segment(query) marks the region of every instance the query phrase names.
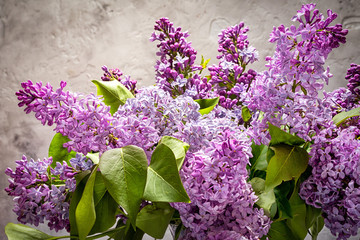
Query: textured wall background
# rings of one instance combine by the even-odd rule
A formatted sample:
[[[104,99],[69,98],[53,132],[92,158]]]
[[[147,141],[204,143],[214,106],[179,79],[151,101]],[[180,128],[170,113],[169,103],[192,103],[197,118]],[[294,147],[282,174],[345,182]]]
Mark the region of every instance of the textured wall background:
[[[266,41],[273,27],[282,24],[289,26],[291,18],[305,1],[277,0],[226,0],[220,1],[212,0],[173,0],[169,1],[157,0],[152,1],[140,0],[129,1],[119,0],[84,0],[80,1],[66,0],[0,0],[0,120],[0,147],[1,151],[0,188],[5,188],[8,183],[4,170],[8,167],[15,167],[15,159],[20,159],[23,154],[33,158],[42,158],[47,156],[48,145],[53,135],[52,129],[41,125],[32,114],[27,115],[19,108],[14,93],[20,88],[20,83],[27,80],[48,82],[57,87],[62,79],[68,82],[67,90],[87,93],[96,91],[90,80],[99,79],[102,74],[101,66],[106,65],[112,68],[118,67],[126,74],[139,81],[140,86],[154,85],[154,69],[156,45],[148,41],[155,21],[161,17],[169,17],[174,24],[190,32],[190,38],[199,56],[212,59],[210,64],[216,63],[217,47],[217,35],[222,28],[244,21],[250,29],[249,36],[252,45],[259,50],[261,60],[252,67],[258,70],[264,70],[264,57],[272,54],[274,46]],[[344,78],[346,70],[352,62],[360,63],[360,25],[359,0],[319,0],[317,7],[325,14],[328,7],[338,13],[339,17],[334,22],[344,24],[349,31],[347,44],[333,51],[327,62],[334,76],[327,90],[346,85]],[[0,239],[5,239],[4,227],[8,221],[16,222],[16,217],[12,211],[12,199],[0,189]],[[332,239],[326,231],[321,239]]]

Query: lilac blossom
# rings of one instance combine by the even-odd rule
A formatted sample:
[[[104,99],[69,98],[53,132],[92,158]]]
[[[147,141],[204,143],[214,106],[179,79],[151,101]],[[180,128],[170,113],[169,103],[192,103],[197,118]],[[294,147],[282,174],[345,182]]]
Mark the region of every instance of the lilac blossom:
[[[54,169],[49,168],[52,162],[52,158],[35,161],[32,159],[28,160],[24,155],[21,160],[16,161],[17,165],[15,171],[9,168],[5,172],[9,177],[9,186],[5,190],[8,194],[13,197],[15,204],[13,211],[17,214],[19,222],[26,224],[32,224],[36,226],[47,221],[49,227],[57,231],[65,229],[70,232],[69,213],[69,201],[68,194],[75,190],[75,180],[74,176],[77,172],[73,168],[68,166],[65,162],[62,164],[58,163]],[[51,175],[49,175],[48,169],[51,169]]]
[[[257,75],[256,71],[249,69],[246,73],[245,69],[248,64],[257,60],[258,54],[255,48],[249,45],[249,40],[248,42],[246,33],[250,30],[246,27],[244,27],[243,21],[239,24],[228,28],[222,31],[219,35],[219,45],[218,52],[221,54],[216,57],[221,60],[218,65],[209,66],[210,75],[210,79],[209,83],[212,85],[215,92],[219,97],[219,104],[228,109],[233,109],[234,111],[240,113],[237,118],[241,119],[241,107],[246,97],[251,84]]]
[[[356,235],[358,228],[360,228],[359,198],[360,190],[359,168],[360,164],[360,150],[360,141],[356,140],[359,135],[360,131],[353,126],[344,129],[333,127],[322,130],[314,139],[314,143],[311,149],[310,154],[311,158],[309,164],[312,168],[312,175],[302,183],[300,190],[300,195],[306,203],[317,208],[322,208],[325,224],[338,239],[347,239],[352,235]]]
[[[259,239],[261,236],[266,235],[270,227],[270,220],[264,213],[262,209],[258,209],[253,206],[257,198],[251,186],[247,181],[247,173],[246,166],[251,155],[251,143],[244,133],[237,128],[232,128],[230,123],[227,127],[219,125],[219,133],[214,135],[206,148],[196,149],[192,149],[190,154],[188,154],[183,167],[180,172],[184,186],[191,200],[191,204],[183,203],[173,203],[172,205],[179,211],[182,222],[187,229],[182,239],[220,239],[226,235],[229,239],[238,239],[241,237],[248,239]],[[223,122],[232,121],[225,118]]]
[[[207,81],[206,77],[201,77],[197,71],[201,71],[203,67],[195,64],[196,56],[197,52],[192,48],[191,43],[185,39],[190,35],[186,32],[182,32],[180,28],[175,28],[168,18],[161,18],[156,23],[155,28],[154,26],[155,31],[151,36],[150,41],[159,41],[157,46],[159,50],[157,54],[160,58],[155,65],[156,73],[156,84],[162,89],[169,92],[173,96],[183,95],[192,97],[193,99],[206,98],[210,96],[211,85]],[[191,89],[191,91],[187,91],[187,89]]]

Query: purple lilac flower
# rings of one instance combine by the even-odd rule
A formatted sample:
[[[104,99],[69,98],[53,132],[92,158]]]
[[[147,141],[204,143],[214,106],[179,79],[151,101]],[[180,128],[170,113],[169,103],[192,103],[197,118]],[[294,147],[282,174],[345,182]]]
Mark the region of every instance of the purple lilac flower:
[[[68,194],[75,190],[75,181],[74,176],[77,172],[65,163],[62,164],[58,163],[55,169],[51,169],[52,175],[49,175],[48,170],[52,162],[52,158],[35,161],[32,159],[28,160],[24,155],[21,160],[15,162],[17,165],[15,171],[9,168],[5,172],[9,177],[9,186],[5,190],[9,195],[14,197],[15,205],[13,211],[17,214],[19,222],[26,224],[32,224],[36,226],[47,221],[50,229],[60,230],[65,229],[70,232],[69,213],[69,202]]]
[[[121,77],[123,76],[123,75],[122,71],[117,68],[113,69],[109,69],[105,66],[102,66],[102,69],[104,72],[103,76],[100,78],[104,81],[109,81],[116,80],[123,84],[127,89],[135,95],[137,92],[136,86],[137,82],[137,81],[132,79],[128,76]]]
[[[331,121],[331,116],[328,103],[322,102],[318,97],[318,93],[328,81],[331,76],[329,69],[324,67],[325,61],[332,49],[338,47],[340,43],[345,43],[345,36],[348,30],[343,30],[341,25],[329,26],[330,23],[336,18],[336,14],[328,10],[328,17],[324,17],[315,7],[315,4],[306,4],[301,9],[293,19],[299,22],[299,26],[292,25],[288,28],[282,25],[274,29],[270,36],[270,42],[276,43],[276,50],[273,57],[267,57],[268,63],[268,70],[258,74],[252,84],[246,99],[245,103],[252,112],[260,111],[265,114],[254,114],[251,124],[254,128],[254,136],[259,139],[263,139],[265,144],[269,142],[269,137],[264,136],[264,131],[266,131],[266,123],[270,122],[275,125],[279,126],[283,126],[292,133],[295,133],[306,140],[310,140],[311,136],[318,131],[318,123]],[[254,116],[260,117],[257,120]]]
[[[359,65],[352,63],[350,68],[348,69],[347,74],[345,78],[346,79],[349,81],[347,85],[347,86],[349,90],[353,95],[353,101],[355,102],[359,102],[360,98],[360,65]]]
[[[106,150],[108,145],[111,140],[111,136],[110,132],[112,117],[109,111],[109,107],[104,104],[99,98],[93,95],[88,95],[81,99],[77,94],[62,91],[66,84],[65,82],[61,82],[60,87],[55,92],[50,84],[44,86],[40,83],[32,83],[30,80],[22,84],[23,89],[16,93],[20,102],[19,107],[25,106],[26,113],[35,112],[35,117],[45,125],[46,123],[50,126],[56,123],[55,131],[60,133],[70,139],[64,146],[71,150],[85,154],[91,151],[97,152]]]
[[[251,186],[247,181],[247,173],[246,166],[251,155],[251,143],[244,133],[237,128],[233,128],[231,123],[226,128],[225,124],[232,121],[229,119],[222,119],[224,125],[219,124],[219,129],[208,128],[217,132],[209,142],[208,147],[199,149],[191,149],[180,172],[184,186],[191,200],[191,204],[183,203],[173,203],[172,205],[179,211],[182,222],[187,229],[182,239],[220,239],[225,236],[229,239],[237,239],[241,236],[247,239],[259,239],[261,236],[266,235],[270,227],[270,219],[265,215],[263,211],[253,207],[257,198]]]
[[[196,56],[197,52],[192,48],[191,43],[185,39],[190,35],[186,32],[182,32],[180,28],[174,28],[172,23],[166,18],[162,18],[157,21],[154,28],[156,32],[152,34],[150,41],[159,41],[157,46],[159,50],[157,54],[160,58],[155,65],[156,73],[156,81],[158,86],[162,89],[169,92],[173,96],[183,95],[192,97],[193,99],[208,98],[210,93],[211,87],[206,78],[199,75],[196,71],[201,71],[203,66],[195,65]],[[191,89],[191,91],[187,91],[187,89]]]
[[[210,75],[210,79],[209,83],[212,85],[214,90],[219,97],[219,104],[228,109],[236,109],[239,104],[240,108],[245,99],[251,83],[255,78],[257,74],[255,70],[249,69],[246,73],[245,69],[248,64],[257,60],[258,54],[255,48],[249,45],[249,40],[248,42],[246,33],[250,30],[246,27],[244,27],[243,21],[239,24],[228,28],[222,31],[219,35],[219,45],[218,52],[222,53],[216,57],[221,60],[218,65],[209,66]],[[242,118],[240,114],[238,118]]]
[[[300,190],[300,195],[304,200],[308,204],[318,208],[322,208],[323,216],[325,220],[325,224],[338,239],[347,239],[352,235],[356,235],[357,231],[360,227],[360,206],[358,201],[360,192],[359,165],[360,167],[360,142],[357,138],[360,132],[354,125],[347,128],[337,128],[333,127],[325,128],[314,138],[314,143],[310,152],[311,157],[309,164],[312,168],[312,175],[302,183]]]

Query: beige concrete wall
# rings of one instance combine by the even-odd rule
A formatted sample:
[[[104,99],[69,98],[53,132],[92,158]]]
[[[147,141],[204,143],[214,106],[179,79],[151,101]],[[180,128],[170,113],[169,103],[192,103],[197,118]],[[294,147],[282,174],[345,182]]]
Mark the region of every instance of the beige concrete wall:
[[[14,160],[21,158],[22,154],[35,158],[47,157],[47,148],[53,134],[51,127],[44,127],[34,118],[33,114],[27,115],[19,108],[14,93],[20,88],[20,83],[27,80],[49,82],[57,87],[62,79],[67,81],[69,90],[87,93],[96,91],[90,80],[100,78],[102,64],[113,68],[118,67],[126,74],[138,80],[140,86],[146,86],[154,83],[155,44],[148,41],[155,21],[161,17],[169,17],[172,22],[190,32],[190,38],[199,55],[213,60],[209,64],[216,63],[217,47],[217,34],[223,28],[243,21],[250,28],[249,39],[252,45],[258,49],[261,60],[253,67],[259,70],[264,70],[264,57],[272,54],[274,46],[267,41],[272,28],[281,24],[291,25],[290,19],[305,1],[277,0],[221,0],[181,0],[156,0],[152,1],[142,0],[127,1],[121,0],[81,0],[0,0],[0,147],[1,151],[0,184],[2,190],[7,184],[7,177],[3,173],[6,167],[15,167]],[[349,30],[348,43],[333,51],[328,62],[334,76],[328,89],[346,85],[344,78],[346,70],[351,62],[360,63],[360,25],[359,0],[318,0],[318,7],[324,14],[329,7],[339,14],[336,23],[343,23]],[[16,222],[16,218],[12,211],[12,199],[0,190],[0,239],[5,239],[3,227],[10,221]]]

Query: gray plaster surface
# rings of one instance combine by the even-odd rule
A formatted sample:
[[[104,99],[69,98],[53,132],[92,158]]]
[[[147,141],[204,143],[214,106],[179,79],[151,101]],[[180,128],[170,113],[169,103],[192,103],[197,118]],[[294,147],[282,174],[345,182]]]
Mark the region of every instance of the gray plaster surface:
[[[106,65],[111,68],[120,68],[124,73],[138,80],[140,86],[154,85],[154,71],[156,44],[149,41],[155,21],[161,17],[168,17],[177,26],[189,31],[193,46],[198,52],[198,61],[202,54],[206,58],[211,58],[210,64],[217,63],[217,35],[222,28],[244,21],[250,29],[249,36],[250,43],[260,52],[260,61],[252,67],[257,70],[264,70],[264,57],[273,53],[274,46],[267,41],[272,28],[281,24],[289,27],[291,18],[305,1],[277,0],[224,0],[220,1],[212,0],[168,0],[136,0],[132,1],[116,0],[0,0],[0,146],[1,152],[0,163],[0,188],[4,189],[7,185],[7,176],[3,173],[6,168],[15,166],[14,160],[21,158],[22,154],[34,158],[46,157],[49,143],[54,133],[51,127],[41,125],[32,114],[27,115],[17,105],[17,100],[14,94],[20,87],[20,83],[27,80],[49,82],[57,88],[62,80],[68,81],[67,90],[86,93],[95,92],[95,86],[91,83],[91,79],[100,79],[102,74],[101,66]],[[346,44],[332,52],[327,62],[334,76],[327,87],[328,91],[347,84],[344,78],[347,69],[352,62],[360,63],[360,15],[359,0],[318,0],[318,8],[325,14],[328,7],[339,14],[336,23],[342,23],[349,31]],[[4,191],[0,190],[0,239],[6,239],[4,228],[8,222],[16,222],[16,217],[12,210],[12,200]],[[335,239],[325,230],[320,239]]]

